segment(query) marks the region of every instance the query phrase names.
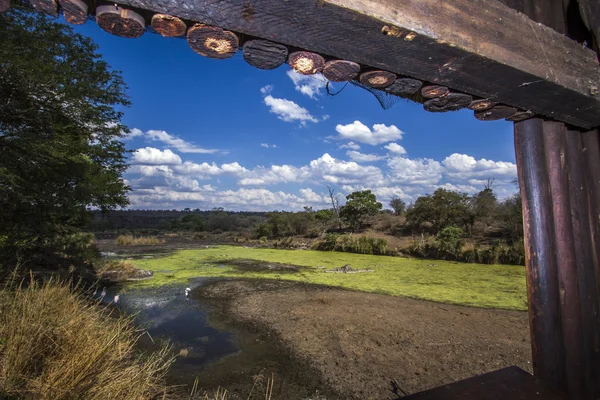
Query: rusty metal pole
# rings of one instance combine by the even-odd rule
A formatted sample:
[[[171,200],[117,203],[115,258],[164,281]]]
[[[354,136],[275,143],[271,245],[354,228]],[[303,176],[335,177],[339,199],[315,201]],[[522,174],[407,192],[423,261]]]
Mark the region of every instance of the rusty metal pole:
[[[553,205],[545,155],[544,134],[544,120],[535,118],[514,124],[514,128],[516,156],[523,208],[527,284],[532,351],[534,374],[559,389],[567,391],[564,346],[560,314],[560,307],[553,213]]]

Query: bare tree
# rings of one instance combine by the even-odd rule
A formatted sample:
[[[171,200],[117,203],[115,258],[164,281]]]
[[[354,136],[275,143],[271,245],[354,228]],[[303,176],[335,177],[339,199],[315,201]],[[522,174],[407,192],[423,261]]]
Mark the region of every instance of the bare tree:
[[[339,201],[340,194],[339,193],[335,194],[335,189],[328,185],[327,186],[327,187],[334,214],[335,214],[338,225],[338,228],[342,229],[341,228],[340,210]]]

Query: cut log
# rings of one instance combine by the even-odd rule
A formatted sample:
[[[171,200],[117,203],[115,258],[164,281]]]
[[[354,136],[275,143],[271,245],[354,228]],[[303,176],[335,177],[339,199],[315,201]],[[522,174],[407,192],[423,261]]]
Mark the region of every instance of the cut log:
[[[519,122],[531,118],[535,115],[532,111],[526,110],[528,111],[519,111],[512,115],[506,118],[507,121],[514,122]]]
[[[490,109],[482,111],[475,111],[475,117],[480,120],[485,121],[490,121],[504,119],[509,117],[513,115],[518,112],[517,108],[504,105],[496,105]]]
[[[329,81],[338,82],[342,82],[351,80],[355,78],[359,73],[361,68],[359,64],[351,61],[343,60],[331,60],[326,63],[323,69],[323,74]]]
[[[164,37],[179,37],[185,35],[187,28],[186,23],[181,19],[177,17],[166,14],[156,13],[158,14],[154,14],[151,20],[151,25],[153,29]]]
[[[103,5],[96,8],[96,19],[99,26],[105,31],[114,35],[126,38],[137,38],[144,34],[145,26],[145,21],[143,17],[135,11],[112,5]]]
[[[245,42],[243,46],[243,57],[249,65],[265,70],[271,70],[276,68],[285,63],[288,57],[288,48],[284,45],[267,40],[257,39],[253,39]]]
[[[467,107],[470,109],[474,111],[482,111],[487,110],[497,105],[499,103],[498,102],[487,99],[477,99],[479,100],[475,100]]]
[[[231,57],[237,52],[239,45],[239,39],[235,33],[217,27],[200,24],[196,24],[187,31],[187,40],[190,47],[197,53],[203,56],[216,59],[226,59]]]
[[[30,0],[31,5],[37,10],[39,11],[58,18],[58,9],[56,0]]]
[[[10,0],[0,0],[0,13],[5,12],[10,8]]]
[[[444,86],[434,85],[429,85],[422,88],[421,91],[422,96],[429,99],[435,98],[442,97],[448,94],[449,92],[449,88]]]
[[[466,94],[458,93],[450,93],[440,98],[436,98],[425,101],[424,106],[424,110],[432,112],[441,112],[456,111],[467,107],[473,100],[472,96]]]
[[[417,94],[422,87],[423,83],[419,80],[414,79],[410,78],[397,78],[395,82],[386,88],[385,87],[385,91],[392,94],[400,96],[411,96]]]
[[[59,0],[59,3],[62,9],[65,20],[69,23],[79,25],[83,24],[87,21],[88,17],[88,5],[85,1],[79,0]]]
[[[359,78],[360,83],[370,87],[377,88],[385,88],[389,86],[394,83],[397,78],[395,74],[387,71],[376,70],[374,71],[368,71],[361,74]]]
[[[316,53],[304,51],[298,51],[290,54],[288,59],[288,63],[294,71],[304,75],[310,75],[315,74],[321,72],[324,67],[325,63],[324,58],[320,55]]]

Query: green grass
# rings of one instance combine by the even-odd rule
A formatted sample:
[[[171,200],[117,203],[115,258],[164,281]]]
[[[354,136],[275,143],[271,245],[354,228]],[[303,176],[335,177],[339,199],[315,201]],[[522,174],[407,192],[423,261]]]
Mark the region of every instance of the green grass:
[[[196,277],[231,277],[278,279],[334,286],[354,290],[478,307],[518,310],[526,310],[527,305],[525,277],[525,270],[523,266],[470,264],[435,260],[425,260],[331,252],[291,250],[258,249],[229,246],[220,246],[207,249],[183,250],[164,257],[132,261],[136,267],[154,271],[155,279],[134,283],[136,287],[154,286],[172,283],[180,283]],[[297,273],[244,271],[225,263],[225,267],[219,267],[216,261],[244,259],[290,264],[309,267]],[[348,264],[357,269],[374,269],[376,272],[356,274],[339,274],[325,273],[316,266],[336,268]]]

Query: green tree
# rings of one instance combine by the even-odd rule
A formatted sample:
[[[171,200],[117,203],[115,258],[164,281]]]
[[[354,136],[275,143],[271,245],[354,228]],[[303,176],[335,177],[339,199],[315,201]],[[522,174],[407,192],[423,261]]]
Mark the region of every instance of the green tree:
[[[440,188],[436,190],[433,194],[419,197],[414,204],[408,211],[406,215],[407,223],[414,227],[423,227],[424,224],[429,224],[434,232],[438,232],[445,227],[453,225],[458,226],[464,226],[470,230],[474,222],[474,213],[473,213],[470,199],[467,194],[456,192]]]
[[[13,7],[9,12],[0,14],[0,217],[0,239],[4,238],[4,249],[12,253],[16,249],[49,247],[58,239],[74,232],[86,219],[88,207],[107,210],[127,205],[126,193],[128,189],[122,178],[126,165],[124,144],[120,139],[127,130],[121,123],[121,107],[128,105],[124,83],[119,72],[113,71],[97,52],[97,46],[89,38],[74,33],[71,28],[41,14]]]
[[[363,191],[356,191],[346,196],[347,201],[340,211],[340,217],[347,223],[348,223],[353,231],[358,230],[366,222],[367,218],[376,215],[382,208],[382,204],[377,201],[376,195],[371,192],[371,190],[365,190]]]
[[[474,196],[472,201],[473,205],[473,210],[476,220],[481,222],[487,227],[497,220],[498,205],[497,198],[493,190],[493,180],[488,180],[488,182],[485,186],[484,189]]]
[[[390,200],[389,205],[394,211],[395,216],[399,216],[401,215],[405,212],[406,208],[406,203],[398,197],[395,197]]]

